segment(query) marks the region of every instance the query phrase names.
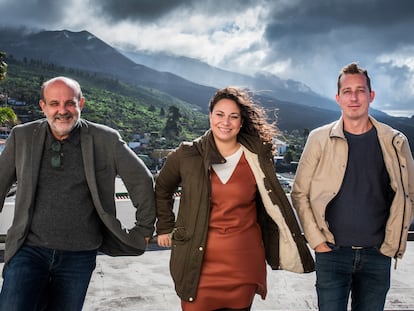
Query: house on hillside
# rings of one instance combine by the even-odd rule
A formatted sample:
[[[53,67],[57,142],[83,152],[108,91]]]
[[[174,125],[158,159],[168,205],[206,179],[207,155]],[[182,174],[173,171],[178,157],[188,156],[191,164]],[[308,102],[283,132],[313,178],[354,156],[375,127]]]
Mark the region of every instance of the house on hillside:
[[[8,106],[9,105],[16,106],[26,106],[26,102],[24,101],[20,101],[9,97],[7,101]]]
[[[5,139],[1,139],[0,137],[0,154],[1,154],[4,148],[5,144]]]
[[[10,129],[7,127],[0,127],[0,139],[7,139],[7,137],[8,137],[10,133]]]
[[[2,104],[16,106],[25,106],[28,104],[24,101],[17,100],[15,99],[10,97],[5,93],[0,93],[0,101]]]
[[[273,142],[275,146],[276,152],[277,155],[282,156],[286,153],[287,147],[290,146],[286,143],[277,138],[275,138],[274,137]]]

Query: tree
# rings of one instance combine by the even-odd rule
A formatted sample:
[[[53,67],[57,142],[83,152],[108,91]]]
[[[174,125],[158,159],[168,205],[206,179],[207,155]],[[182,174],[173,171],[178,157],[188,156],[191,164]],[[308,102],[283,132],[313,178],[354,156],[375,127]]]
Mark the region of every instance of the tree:
[[[0,51],[0,80],[1,80],[5,79],[7,71],[7,65],[4,61],[4,58],[6,54],[4,52]]]
[[[179,111],[179,108],[175,106],[170,106],[165,127],[164,130],[164,136],[169,138],[178,137],[181,127],[178,125],[181,115]]]
[[[288,164],[293,161],[293,151],[289,149],[290,150],[287,150],[284,156],[284,160],[286,164]]]
[[[16,124],[17,120],[17,116],[11,108],[7,107],[0,107],[0,126],[7,126],[11,127],[11,126]]]
[[[17,117],[16,115],[12,109],[8,107],[0,107],[0,126],[9,126],[14,125],[17,121]],[[0,51],[0,80],[1,80],[5,79],[7,71],[7,64],[4,62],[4,58],[6,54],[4,52]]]

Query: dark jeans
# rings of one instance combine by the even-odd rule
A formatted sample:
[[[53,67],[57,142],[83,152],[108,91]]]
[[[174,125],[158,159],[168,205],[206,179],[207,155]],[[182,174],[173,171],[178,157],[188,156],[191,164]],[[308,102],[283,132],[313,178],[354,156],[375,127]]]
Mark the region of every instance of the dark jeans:
[[[95,268],[97,251],[80,251],[76,252],[66,251],[61,251],[39,247],[35,247],[24,245],[12,258],[5,267],[3,278],[4,278],[2,288],[0,295],[0,311],[16,311],[47,310],[72,311],[81,310],[83,305],[92,273]]]
[[[332,251],[324,253],[316,253],[316,275],[317,277],[316,286],[318,298],[319,311],[346,311],[350,292],[351,292],[351,303],[352,311],[383,311],[387,293],[390,287],[390,272],[391,258],[381,254],[377,248],[370,248],[354,249],[350,247],[337,247],[331,245]]]

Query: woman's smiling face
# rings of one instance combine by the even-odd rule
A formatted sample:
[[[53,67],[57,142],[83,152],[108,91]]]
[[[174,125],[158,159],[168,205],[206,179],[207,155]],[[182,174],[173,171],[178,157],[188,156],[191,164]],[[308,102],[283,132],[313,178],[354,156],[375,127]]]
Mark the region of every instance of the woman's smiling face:
[[[210,126],[214,137],[216,141],[224,142],[232,142],[237,141],[237,135],[239,132],[242,125],[242,121],[240,109],[235,101],[231,99],[223,98],[217,102],[214,106],[212,111],[210,114]]]

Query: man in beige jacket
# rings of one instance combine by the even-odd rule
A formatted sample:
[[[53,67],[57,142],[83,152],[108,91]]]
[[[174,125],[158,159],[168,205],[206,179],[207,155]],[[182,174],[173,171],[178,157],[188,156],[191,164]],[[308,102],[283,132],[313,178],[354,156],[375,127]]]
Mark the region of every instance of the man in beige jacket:
[[[356,63],[352,63],[342,69],[338,78],[338,92],[335,98],[342,111],[342,117],[337,121],[313,130],[310,134],[299,163],[291,196],[295,208],[301,221],[305,235],[311,247],[315,250],[318,304],[320,310],[347,310],[349,293],[352,293],[352,311],[383,310],[386,296],[390,285],[390,268],[391,258],[402,258],[406,245],[408,229],[412,219],[412,208],[414,200],[414,166],[413,159],[407,138],[400,132],[376,120],[369,115],[369,107],[375,96],[367,71],[361,68]]]

